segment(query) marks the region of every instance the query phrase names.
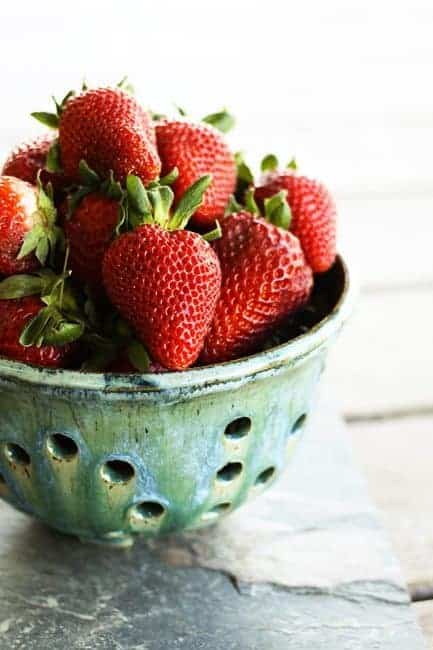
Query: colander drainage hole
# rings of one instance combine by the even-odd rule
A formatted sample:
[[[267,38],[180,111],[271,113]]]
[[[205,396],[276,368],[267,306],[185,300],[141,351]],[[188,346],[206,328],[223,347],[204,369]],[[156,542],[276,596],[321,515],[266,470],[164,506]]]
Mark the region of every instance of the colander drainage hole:
[[[223,502],[216,505],[212,508],[205,514],[210,515],[219,515],[224,513],[228,511],[231,507],[231,503],[227,502]]]
[[[70,437],[63,434],[56,433],[49,436],[47,440],[47,447],[50,453],[56,458],[60,460],[71,460],[77,456],[79,452],[76,442]]]
[[[232,462],[227,464],[223,467],[217,472],[217,479],[224,482],[229,482],[233,480],[241,474],[242,470],[242,463],[238,462]]]
[[[275,467],[269,467],[260,473],[257,477],[255,483],[255,485],[259,486],[264,484],[268,482],[274,475],[276,470]]]
[[[120,484],[125,484],[131,481],[135,474],[135,468],[129,463],[122,460],[113,459],[106,462],[101,469],[101,475],[103,479],[109,483]]]
[[[291,433],[294,433],[298,431],[303,426],[305,422],[307,417],[307,413],[304,413],[295,421],[291,429]]]
[[[247,417],[241,417],[234,420],[228,424],[225,430],[224,434],[227,438],[236,440],[245,437],[249,432],[251,428],[251,419]]]
[[[165,509],[160,503],[148,501],[137,504],[133,507],[133,515],[139,518],[146,519],[155,519],[160,517],[165,513]]]
[[[5,445],[5,453],[10,463],[17,465],[26,466],[30,465],[31,461],[30,457],[26,450],[19,445],[14,443],[9,443]]]

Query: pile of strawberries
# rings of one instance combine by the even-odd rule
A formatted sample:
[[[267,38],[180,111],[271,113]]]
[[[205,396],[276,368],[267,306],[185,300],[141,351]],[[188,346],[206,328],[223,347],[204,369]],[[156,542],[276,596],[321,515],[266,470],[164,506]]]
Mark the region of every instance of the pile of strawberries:
[[[32,114],[52,131],[12,152],[4,165],[0,179],[0,356],[40,366],[114,372],[181,370],[196,364],[212,364],[231,360],[260,351],[280,326],[309,302],[315,275],[329,271],[336,257],[335,206],[325,186],[298,174],[294,161],[280,171],[275,156],[269,155],[262,162],[262,177],[258,185],[240,154],[232,154],[222,134],[232,126],[232,117],[224,110],[195,123],[183,115],[173,120],[144,109],[123,82],[115,88],[83,89],[80,95],[72,92],[56,105],[56,112]]]

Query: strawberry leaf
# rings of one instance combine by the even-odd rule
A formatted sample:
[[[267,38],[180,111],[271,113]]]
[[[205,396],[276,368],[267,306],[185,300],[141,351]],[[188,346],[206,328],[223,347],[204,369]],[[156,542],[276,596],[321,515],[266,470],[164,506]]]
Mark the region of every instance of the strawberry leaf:
[[[62,321],[58,324],[54,324],[50,327],[47,327],[43,335],[43,343],[45,344],[62,346],[77,340],[84,334],[84,324],[80,323],[75,323]]]
[[[216,227],[211,231],[203,235],[202,236],[202,237],[205,241],[210,242],[215,240],[221,238],[222,234],[222,230],[219,222],[217,219],[216,223]]]
[[[130,362],[134,367],[134,368],[140,372],[145,372],[149,370],[150,364],[150,359],[148,354],[146,350],[143,345],[139,342],[134,340],[128,345],[127,352],[128,358]]]
[[[55,140],[51,146],[48,152],[45,166],[46,170],[52,173],[58,173],[62,171],[60,159],[60,152],[59,141]]]
[[[59,118],[57,114],[48,112],[31,112],[31,116],[41,123],[48,127],[52,129],[58,129],[59,123]]]
[[[52,198],[53,194],[53,191],[51,183],[48,183],[47,187],[47,191],[45,191],[40,180],[40,175],[39,173],[37,182],[38,188],[38,199],[37,199],[39,211],[43,217],[44,225],[49,228],[53,226],[56,222],[57,212]]]
[[[121,201],[124,195],[124,193],[121,184],[115,180],[114,175],[112,170],[111,170],[107,179],[101,184],[100,188],[100,192],[105,196],[110,199]]]
[[[5,279],[0,282],[0,299],[15,299],[33,295],[39,294],[43,291],[44,285],[43,279],[35,275],[20,274],[20,275],[11,276]]]
[[[179,171],[177,167],[174,167],[170,172],[159,180],[159,185],[172,185],[177,179],[179,175]]]
[[[265,216],[266,220],[278,227],[288,230],[291,222],[292,216],[290,208],[287,202],[287,190],[282,190],[273,196],[264,200]]]
[[[254,183],[254,177],[249,167],[246,163],[241,152],[237,152],[235,155],[235,160],[237,168],[237,173],[238,181],[242,181],[243,184],[249,185]]]
[[[128,76],[124,76],[121,81],[117,84],[117,87],[125,92],[130,93],[128,94],[134,95],[135,93],[135,89],[131,82],[129,81]]]
[[[237,201],[235,196],[231,194],[231,196],[225,210],[224,216],[235,213],[240,212],[242,209],[242,205]]]
[[[104,336],[96,332],[92,331],[87,333],[83,337],[83,341],[89,349],[89,355],[80,368],[86,371],[102,371],[114,361],[118,357],[120,348],[118,342]]]
[[[290,169],[295,170],[295,172],[298,168],[297,162],[295,158],[293,157],[289,162],[287,165],[287,168]]]
[[[254,195],[254,191],[251,187],[245,194],[245,206],[247,210],[248,211],[253,214],[260,214],[260,211],[255,200]]]
[[[45,191],[41,183],[39,173],[38,178],[38,199],[37,197],[39,223],[36,223],[30,231],[26,235],[20,250],[16,259],[21,259],[34,252],[41,265],[44,266],[50,254],[50,261],[53,262],[55,249],[57,243],[62,241],[62,237],[63,231],[55,225],[57,214],[56,209],[52,200],[52,188],[51,184],[47,184],[47,190]]]
[[[43,332],[52,316],[52,307],[45,307],[40,310],[36,316],[27,323],[22,332],[19,341],[25,348],[34,345],[39,347],[42,345],[43,337]]]
[[[145,188],[140,178],[131,174],[126,177],[126,187],[128,204],[132,210],[142,217],[147,217],[152,215],[152,206]]]
[[[278,167],[279,164],[278,159],[274,154],[269,154],[263,158],[261,162],[261,171],[264,172],[275,171]]]
[[[25,237],[17,258],[19,260],[25,257],[34,251],[35,251],[41,238],[45,235],[45,230],[42,224],[36,224],[26,235]]]
[[[39,240],[35,250],[36,257],[42,266],[44,266],[48,256],[50,249],[49,241],[47,237],[43,235]]]
[[[187,224],[190,218],[202,203],[204,194],[212,182],[212,175],[205,175],[190,186],[181,198],[174,213],[169,221],[168,228],[172,230],[183,229]]]
[[[229,113],[226,109],[206,116],[201,120],[206,123],[211,125],[223,133],[227,133],[234,128],[235,124],[235,120],[234,116]]]
[[[100,184],[101,184],[101,180],[97,173],[93,170],[92,170],[84,159],[82,159],[79,164],[79,173],[80,179],[83,185],[94,188],[99,188]]]
[[[63,98],[60,104],[60,113],[63,112],[64,109],[67,103],[72,97],[76,96],[76,92],[73,90],[68,91],[66,94]],[[85,90],[85,88],[82,89]]]

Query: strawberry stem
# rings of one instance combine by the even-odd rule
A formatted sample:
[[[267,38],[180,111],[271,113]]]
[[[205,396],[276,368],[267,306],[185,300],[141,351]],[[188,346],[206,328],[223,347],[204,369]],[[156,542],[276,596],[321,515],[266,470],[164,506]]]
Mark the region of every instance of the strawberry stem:
[[[215,240],[221,238],[222,234],[222,231],[221,226],[218,220],[216,222],[216,227],[212,230],[206,234],[202,235],[202,237],[205,241],[210,242]]]

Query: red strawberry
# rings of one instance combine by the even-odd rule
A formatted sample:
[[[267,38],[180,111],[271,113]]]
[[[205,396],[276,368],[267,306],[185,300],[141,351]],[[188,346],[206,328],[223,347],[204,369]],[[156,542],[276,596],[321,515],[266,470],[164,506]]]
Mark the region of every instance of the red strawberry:
[[[69,259],[72,276],[85,284],[96,287],[102,286],[102,260],[105,252],[113,238],[115,230],[119,220],[119,201],[105,197],[98,193],[91,193],[84,197],[69,219],[66,219],[64,227],[66,236],[70,246],[70,255]]]
[[[290,230],[298,237],[308,263],[315,273],[325,272],[331,267],[335,260],[336,254],[336,210],[334,202],[329,192],[323,184],[303,176],[297,176],[292,168],[284,171],[272,171],[264,177],[262,185],[255,189],[255,198],[259,205],[263,205],[264,199],[271,197],[282,190],[287,190],[287,198],[292,214],[292,219]]]
[[[227,216],[222,223],[222,237],[214,242],[213,246],[220,260],[222,276],[221,294],[210,330],[206,338],[200,360],[207,364],[227,361],[256,352],[272,332],[290,313],[304,305],[308,300],[313,284],[312,272],[306,262],[297,238],[293,234],[245,211]]]
[[[236,178],[236,167],[234,158],[220,132],[207,124],[194,124],[183,120],[171,121],[164,120],[155,124],[158,148],[162,164],[162,175],[167,174],[176,166],[180,175],[173,185],[176,201],[182,196],[188,187],[204,174],[212,175],[213,180],[204,197],[203,203],[192,218],[191,223],[198,228],[203,230],[213,226],[215,220],[222,217],[230,197],[235,188]]]
[[[45,134],[30,142],[24,143],[16,148],[9,156],[4,165],[2,174],[15,177],[35,185],[37,181],[38,173],[41,172],[41,180],[44,185],[50,181],[56,191],[60,191],[71,182],[62,174],[49,172],[46,168],[48,152],[55,142],[55,136],[52,134]]]
[[[55,225],[56,211],[50,197],[43,191],[42,187],[37,188],[22,180],[8,176],[0,176],[0,275],[8,276],[16,273],[32,271],[44,263],[59,234],[59,230]]]
[[[154,216],[146,215],[146,223],[114,240],[105,254],[103,262],[103,280],[107,295],[123,317],[133,328],[137,337],[144,345],[154,361],[169,369],[183,369],[192,365],[199,355],[205,337],[213,317],[219,295],[221,278],[218,259],[211,247],[200,235],[182,229],[196,207],[200,204],[204,191],[209,185],[210,177],[204,177],[192,186],[180,202],[174,214],[168,213],[174,196],[169,187],[150,190],[149,195],[155,206]]]
[[[74,365],[77,359],[78,343],[72,343],[61,346],[49,345],[38,347],[34,345],[25,348],[19,341],[24,326],[40,312],[45,306],[39,298],[30,296],[18,299],[0,300],[0,355],[10,359],[39,366],[55,368],[66,368]]]
[[[171,369],[183,369],[192,365],[198,356],[214,313],[220,286],[220,271],[217,257],[211,247],[198,234],[184,230],[171,232],[154,225],[144,225],[131,232],[123,235],[114,241],[105,255],[103,265],[103,276],[105,288],[110,299],[133,328],[154,359],[162,365]]]
[[[62,164],[66,174],[79,181],[79,162],[84,159],[94,171],[105,178],[111,169],[117,181],[123,181],[129,173],[136,174],[146,184],[156,179],[160,172],[160,161],[154,143],[154,135],[150,115],[142,109],[133,96],[119,89],[104,88],[88,90],[78,96],[70,98],[62,107],[59,124],[59,139]]]

